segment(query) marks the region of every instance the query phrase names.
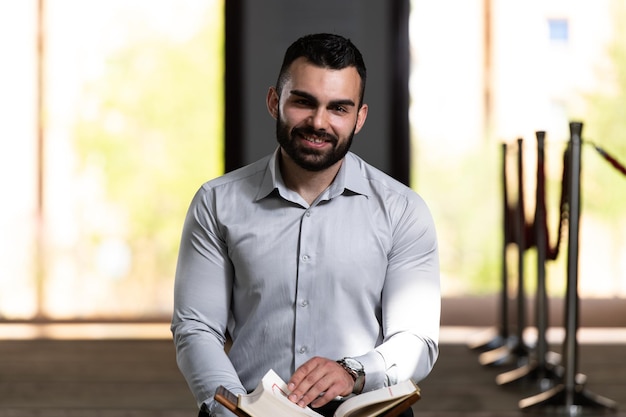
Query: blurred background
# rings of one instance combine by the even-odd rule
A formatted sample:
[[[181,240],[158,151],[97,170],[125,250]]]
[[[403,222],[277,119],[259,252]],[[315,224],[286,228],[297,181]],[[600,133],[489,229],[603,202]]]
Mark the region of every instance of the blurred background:
[[[224,83],[225,71],[224,0],[95,1],[63,0],[0,2],[0,142],[0,322],[168,322],[171,313],[174,272],[182,222],[191,197],[203,182],[224,173]],[[584,121],[583,136],[626,162],[626,32],[626,2],[607,0],[411,0],[408,26],[410,55],[410,186],[425,197],[433,212],[440,237],[443,293],[445,300],[495,300],[501,287],[502,241],[501,144],[524,139],[529,220],[534,206],[535,131],[546,130],[547,200],[551,241],[556,241],[562,173],[562,155],[569,138],[568,121]],[[590,146],[584,146],[579,290],[583,299],[624,300],[626,291],[626,179]],[[562,299],[565,289],[565,256],[548,263],[548,295]],[[528,252],[528,287],[533,290],[535,269],[532,251]],[[261,137],[271,149],[275,146],[271,131]],[[273,74],[278,71],[279,61],[271,62]]]

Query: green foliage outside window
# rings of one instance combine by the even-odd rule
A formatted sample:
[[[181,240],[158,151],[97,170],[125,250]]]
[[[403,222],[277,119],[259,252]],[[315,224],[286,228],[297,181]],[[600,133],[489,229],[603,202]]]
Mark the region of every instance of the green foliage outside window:
[[[110,215],[116,219],[113,226],[95,223],[84,227],[84,242],[90,242],[87,259],[95,259],[99,247],[113,234],[116,239],[124,241],[130,252],[130,266],[124,275],[116,278],[117,286],[113,290],[119,303],[138,306],[145,300],[147,310],[161,309],[165,313],[169,306],[180,234],[186,210],[193,195],[203,182],[223,173],[223,34],[221,10],[216,6],[206,12],[205,23],[195,35],[182,41],[156,35],[136,39],[130,31],[126,45],[108,58],[103,75],[85,88],[83,95],[83,112],[75,129],[75,144],[83,176],[96,178],[97,185],[103,189],[102,201]],[[84,268],[95,268],[91,261]]]

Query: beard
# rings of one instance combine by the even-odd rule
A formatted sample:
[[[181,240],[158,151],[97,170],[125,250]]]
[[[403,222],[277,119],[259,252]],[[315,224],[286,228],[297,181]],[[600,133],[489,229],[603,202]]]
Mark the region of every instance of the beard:
[[[276,123],[276,134],[279,145],[296,164],[307,171],[320,171],[330,167],[338,162],[345,157],[351,146],[354,135],[355,135],[356,125],[346,140],[341,144],[336,136],[329,134],[324,131],[318,131],[310,127],[294,128],[290,131],[287,125],[278,117]],[[298,136],[315,136],[325,140],[333,146],[328,150],[318,150],[299,146]]]

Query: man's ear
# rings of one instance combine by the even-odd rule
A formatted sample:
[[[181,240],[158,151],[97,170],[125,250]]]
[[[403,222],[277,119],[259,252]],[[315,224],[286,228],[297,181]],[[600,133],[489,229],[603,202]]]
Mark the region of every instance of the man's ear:
[[[278,118],[279,98],[276,88],[272,86],[269,88],[266,100],[266,104],[268,109],[268,111],[273,118],[276,119]]]
[[[359,109],[357,115],[357,119],[355,127],[355,134],[359,132],[364,124],[367,117],[368,112],[368,108],[367,104],[363,104]]]

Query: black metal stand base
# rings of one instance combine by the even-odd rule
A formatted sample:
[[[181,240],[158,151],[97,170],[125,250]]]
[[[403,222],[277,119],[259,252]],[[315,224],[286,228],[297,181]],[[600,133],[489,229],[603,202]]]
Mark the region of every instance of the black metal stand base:
[[[531,360],[529,363],[523,366],[500,374],[496,376],[496,383],[501,386],[515,384],[538,385],[541,391],[545,391],[555,386],[563,381],[563,369],[558,364],[542,363],[536,360]]]
[[[489,335],[485,338],[474,341],[470,341],[467,345],[469,349],[482,352],[491,350],[496,349],[500,347],[510,343],[510,337],[504,336],[504,332],[500,331],[500,332],[491,331]]]
[[[560,355],[554,353],[553,355],[546,355],[546,359],[543,363],[534,359],[527,364],[520,367],[503,373],[496,376],[496,383],[501,386],[516,384],[523,385],[532,385],[537,384],[539,388],[542,392],[547,390],[559,384],[563,383],[564,373],[564,368],[560,364]],[[575,376],[576,384],[582,385],[586,383],[587,379],[586,375],[579,373]]]
[[[496,366],[509,365],[513,364],[518,366],[522,366],[528,363],[530,354],[530,348],[525,345],[518,337],[510,338],[510,342],[498,348],[484,352],[479,355],[479,363],[484,366]]]
[[[565,385],[560,384],[551,389],[531,397],[526,398],[518,402],[519,407],[524,411],[533,412],[539,412],[543,415],[568,416],[572,417],[585,416],[591,416],[616,413],[617,408],[617,404],[613,401],[593,393],[585,389],[583,385],[578,384],[572,389],[566,389]]]

